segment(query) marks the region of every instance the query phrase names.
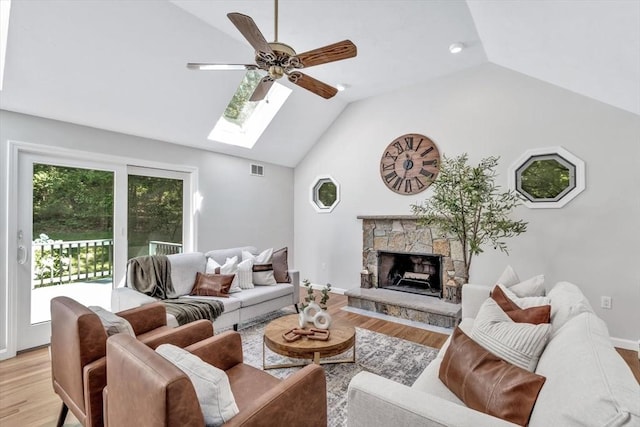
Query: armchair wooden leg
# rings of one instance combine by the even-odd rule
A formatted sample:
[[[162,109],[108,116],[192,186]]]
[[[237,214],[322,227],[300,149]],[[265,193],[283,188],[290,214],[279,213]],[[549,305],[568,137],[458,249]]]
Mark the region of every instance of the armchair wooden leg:
[[[67,405],[63,402],[62,405],[58,419],[57,423],[57,427],[62,427],[64,424],[66,417],[68,413],[68,409]]]
[[[294,303],[295,310],[296,308],[296,313],[300,313],[299,308],[297,303],[295,305]]]

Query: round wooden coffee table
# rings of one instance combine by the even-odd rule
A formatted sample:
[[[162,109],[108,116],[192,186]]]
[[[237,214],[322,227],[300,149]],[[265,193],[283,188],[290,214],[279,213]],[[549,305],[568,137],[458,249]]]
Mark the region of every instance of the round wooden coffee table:
[[[265,327],[263,345],[263,369],[270,369],[303,366],[309,363],[290,363],[266,365],[265,356],[265,346],[274,352],[283,356],[300,359],[309,359],[316,364],[343,363],[355,363],[355,344],[356,338],[355,329],[352,325],[345,321],[337,319],[331,323],[329,339],[325,341],[309,339],[305,337],[289,343],[283,338],[283,334],[292,329],[299,327],[299,319],[297,314],[279,317],[271,322]],[[338,360],[321,360],[321,359],[341,354],[351,348],[353,349],[351,358]],[[309,329],[310,325],[304,328]]]

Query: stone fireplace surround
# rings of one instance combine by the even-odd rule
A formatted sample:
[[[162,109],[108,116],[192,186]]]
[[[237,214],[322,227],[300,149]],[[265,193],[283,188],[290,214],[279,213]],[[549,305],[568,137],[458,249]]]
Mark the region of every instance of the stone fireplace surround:
[[[419,225],[417,216],[401,215],[390,216],[358,216],[363,222],[363,266],[371,275],[371,289],[354,289],[346,292],[349,306],[448,328],[454,328],[459,321],[461,313],[460,307],[461,285],[467,281],[464,275],[464,264],[461,245],[455,238],[448,236],[428,226]],[[441,282],[443,289],[443,298],[419,295],[377,288],[378,251],[410,253],[428,253],[442,256],[441,273]]]

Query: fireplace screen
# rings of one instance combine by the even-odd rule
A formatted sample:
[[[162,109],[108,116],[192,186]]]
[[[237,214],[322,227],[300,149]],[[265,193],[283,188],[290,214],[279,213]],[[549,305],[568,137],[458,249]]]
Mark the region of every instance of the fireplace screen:
[[[378,287],[387,289],[426,295],[431,296],[442,297],[441,273],[441,255],[431,254],[403,253],[394,252],[378,251]]]

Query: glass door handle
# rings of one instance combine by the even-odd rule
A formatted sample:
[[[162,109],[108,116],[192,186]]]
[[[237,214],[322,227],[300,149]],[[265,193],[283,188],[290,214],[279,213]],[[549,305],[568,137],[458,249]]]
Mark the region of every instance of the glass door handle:
[[[27,262],[28,252],[25,246],[23,245],[19,245],[18,247],[17,262],[22,265],[26,263]]]

